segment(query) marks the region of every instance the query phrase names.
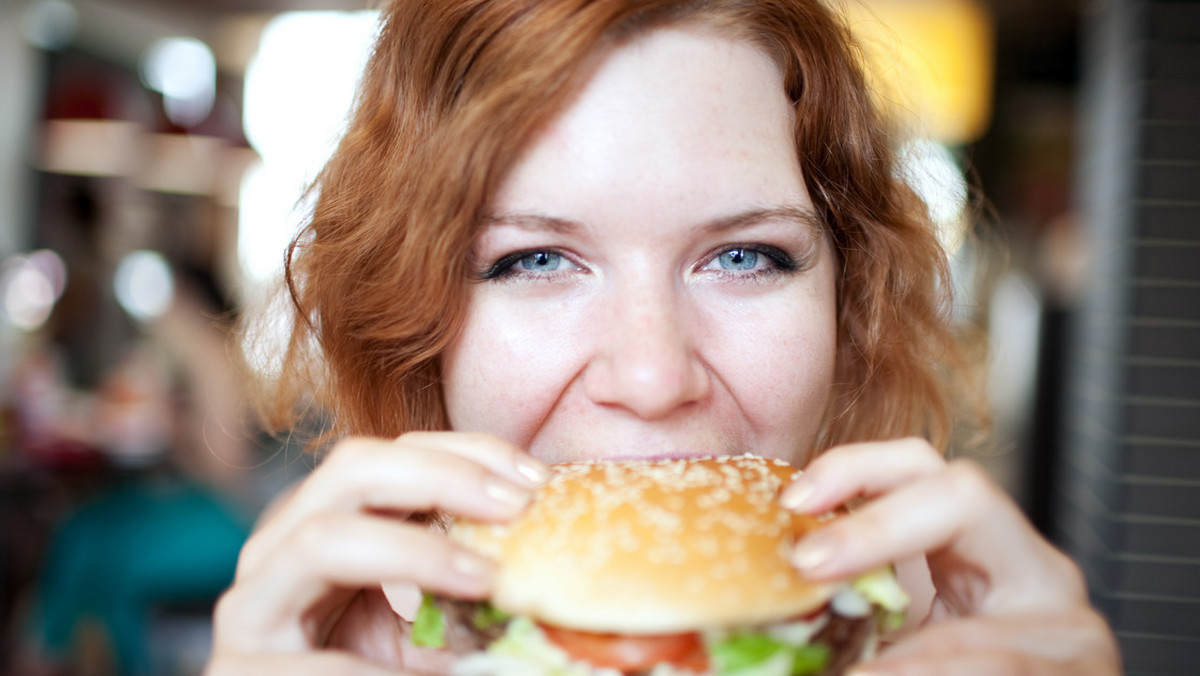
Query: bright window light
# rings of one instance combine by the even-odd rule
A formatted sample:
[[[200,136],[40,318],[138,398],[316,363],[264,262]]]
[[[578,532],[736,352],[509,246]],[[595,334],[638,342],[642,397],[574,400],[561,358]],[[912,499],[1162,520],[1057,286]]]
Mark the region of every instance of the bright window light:
[[[328,158],[343,130],[354,98],[355,89],[378,29],[378,11],[354,12],[298,12],[282,14],[271,21],[264,30],[257,53],[248,66],[245,79],[244,124],[248,140],[263,160],[259,167],[248,172],[241,191],[238,255],[249,287],[276,277],[281,272],[284,249],[299,225],[303,210],[297,205],[305,186],[311,182]]]
[[[968,184],[953,153],[945,145],[931,140],[922,139],[910,142],[903,148],[900,157],[901,164],[900,169],[905,179],[926,205],[930,216],[937,228],[940,241],[948,252],[953,253],[958,249],[965,234],[966,222],[964,216],[969,196]]]

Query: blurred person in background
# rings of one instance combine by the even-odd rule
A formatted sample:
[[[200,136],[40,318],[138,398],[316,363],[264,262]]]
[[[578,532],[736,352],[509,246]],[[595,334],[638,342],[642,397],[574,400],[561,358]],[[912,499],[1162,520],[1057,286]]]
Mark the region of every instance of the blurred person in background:
[[[244,415],[244,396],[227,354],[220,304],[202,276],[183,276],[167,313],[147,324],[144,337],[128,345],[125,354],[106,370],[94,394],[75,393],[76,400],[91,403],[66,412],[52,402],[67,392],[66,376],[56,372],[52,347],[33,351],[18,377],[18,414],[24,451],[37,454],[69,444],[79,459],[87,448],[93,455],[90,488],[82,490],[52,533],[30,602],[24,643],[13,667],[17,674],[142,674],[197,671],[200,665],[172,662],[177,659],[202,660],[208,646],[205,632],[192,633],[191,639],[206,641],[202,646],[153,646],[156,622],[173,613],[206,625],[212,602],[229,583],[253,512],[250,433]],[[40,382],[41,395],[30,391]]]
[[[753,453],[785,459],[808,470],[782,497],[791,508],[815,514],[866,497],[855,513],[798,543],[793,559],[804,575],[837,580],[893,560],[913,599],[907,625],[862,674],[1117,674],[1120,662],[1110,630],[1089,605],[1079,569],[1036,532],[1009,497],[972,464],[942,458],[975,399],[966,352],[948,318],[949,269],[924,207],[897,174],[891,133],[874,109],[847,32],[818,0],[708,1],[650,0],[444,1],[390,3],[347,134],[313,189],[317,200],[308,227],[293,244],[287,276],[293,332],[266,407],[281,430],[321,409],[332,448],[313,474],[270,511],[242,551],[235,583],[218,605],[210,673],[444,673],[446,656],[413,647],[408,638],[421,588],[468,599],[486,597],[493,564],[449,542],[430,516],[439,513],[502,521],[518,513],[555,462],[594,458]]]

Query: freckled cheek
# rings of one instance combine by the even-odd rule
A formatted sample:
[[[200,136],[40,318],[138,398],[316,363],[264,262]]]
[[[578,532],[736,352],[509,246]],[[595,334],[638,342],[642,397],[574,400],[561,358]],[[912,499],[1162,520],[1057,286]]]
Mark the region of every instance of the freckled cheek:
[[[806,437],[817,432],[831,388],[836,330],[832,305],[803,298],[799,300],[790,299],[758,307],[735,322],[724,322],[723,326],[739,328],[719,331],[710,336],[713,348],[708,361],[738,400],[741,408],[760,432],[777,437],[777,441],[790,447],[798,435]]]
[[[560,314],[532,313],[526,308],[503,306],[478,308],[472,312],[465,329],[447,362],[446,397],[448,411],[454,429],[492,433],[515,443],[525,442],[532,432],[530,428],[543,418],[547,409],[570,382],[578,368],[581,338],[576,324]]]

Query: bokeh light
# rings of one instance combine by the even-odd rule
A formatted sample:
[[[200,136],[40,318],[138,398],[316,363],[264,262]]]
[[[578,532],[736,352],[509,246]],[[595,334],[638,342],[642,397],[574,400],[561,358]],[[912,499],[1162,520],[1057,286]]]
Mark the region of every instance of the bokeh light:
[[[0,298],[7,321],[20,330],[34,331],[40,328],[50,316],[55,304],[62,294],[66,284],[66,268],[60,256],[50,250],[41,250],[30,254],[11,257],[0,268]]]
[[[139,250],[129,254],[119,263],[114,276],[114,292],[121,307],[138,321],[148,321],[159,317],[170,307],[174,294],[174,277],[169,265],[162,255],[157,252],[146,250]]]
[[[78,13],[73,5],[65,0],[38,0],[28,6],[23,17],[23,27],[26,38],[31,44],[46,50],[58,50],[70,44],[78,31],[79,23]]]
[[[141,59],[141,73],[143,81],[147,87],[162,94],[164,110],[169,120],[182,127],[192,127],[207,118],[213,108],[216,92],[216,61],[211,49],[202,41],[188,37],[172,37],[159,40],[147,48]]]

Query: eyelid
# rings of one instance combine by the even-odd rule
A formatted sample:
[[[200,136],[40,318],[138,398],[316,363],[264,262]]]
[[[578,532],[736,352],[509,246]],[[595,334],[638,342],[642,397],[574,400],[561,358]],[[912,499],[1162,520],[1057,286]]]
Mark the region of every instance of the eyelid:
[[[560,256],[580,271],[586,268],[572,255],[563,249],[549,246],[541,247],[531,247],[513,251],[500,257],[485,268],[478,272],[478,278],[484,281],[501,279],[508,275],[519,261],[526,257],[539,253],[551,253]],[[523,273],[527,275],[552,274],[527,271]]]
[[[735,243],[723,245],[712,251],[703,258],[696,270],[704,270],[722,255],[731,251],[739,249],[752,252],[764,256],[774,264],[774,271],[783,272],[792,272],[802,270],[808,266],[809,257],[807,254],[797,259],[782,247],[760,243]]]

